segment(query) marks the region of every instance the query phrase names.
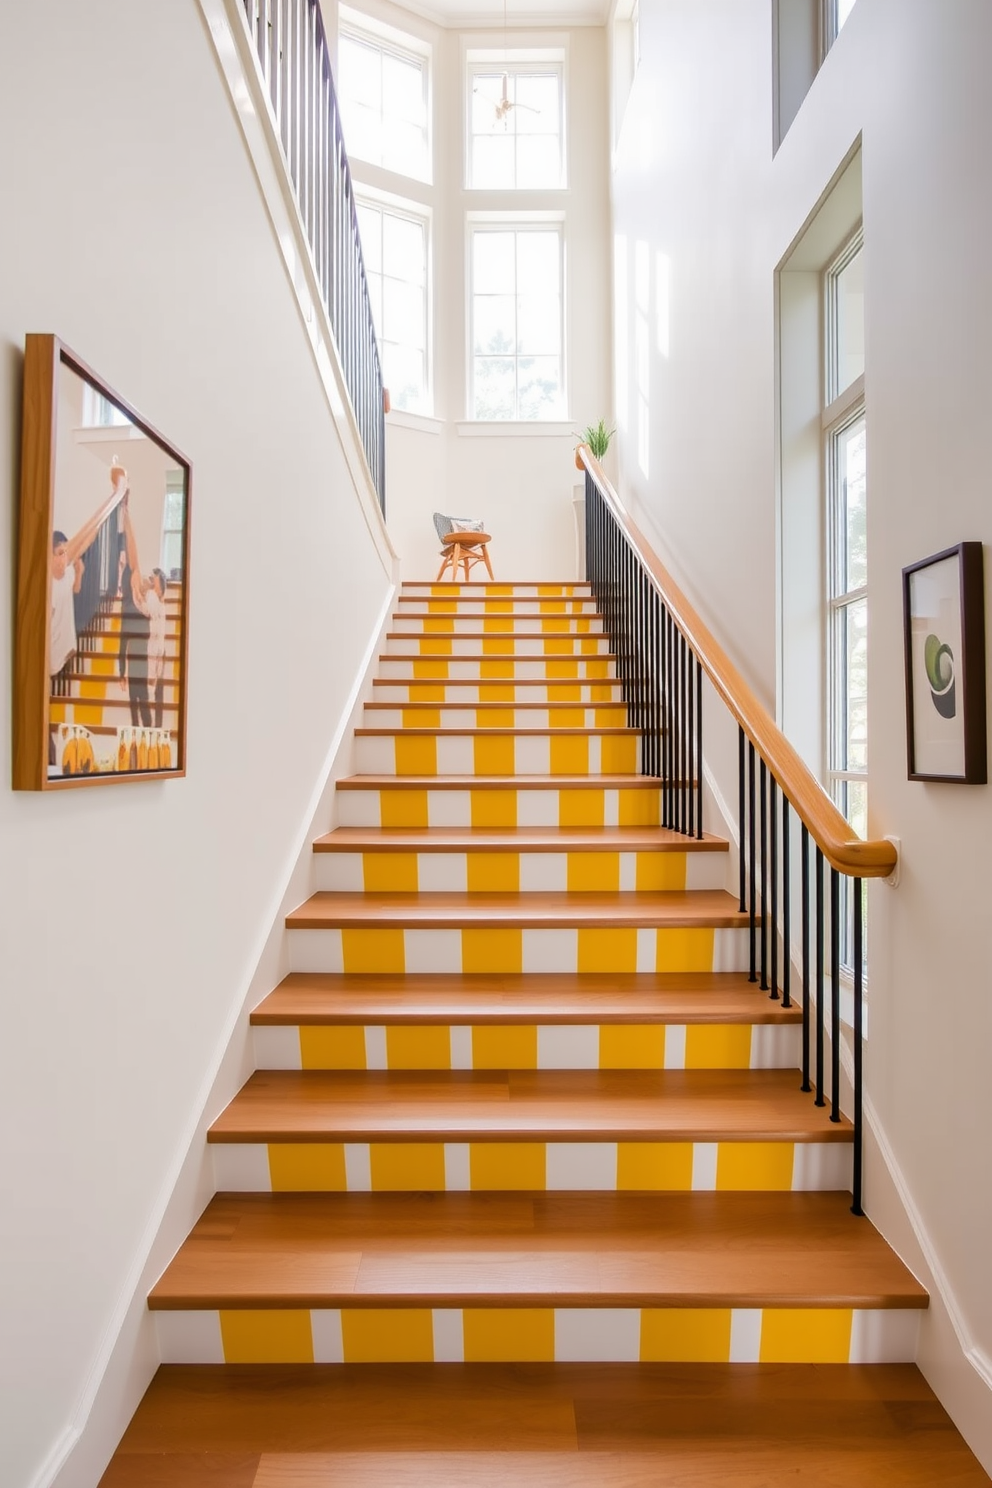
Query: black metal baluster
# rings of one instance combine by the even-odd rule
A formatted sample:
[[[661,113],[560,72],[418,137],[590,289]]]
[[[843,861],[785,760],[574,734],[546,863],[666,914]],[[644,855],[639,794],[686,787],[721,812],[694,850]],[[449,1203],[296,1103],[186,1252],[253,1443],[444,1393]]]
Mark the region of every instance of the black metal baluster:
[[[853,1113],[854,1135],[852,1212],[859,1216],[864,1214],[862,1203],[863,1165],[863,891],[861,879],[853,879],[850,890],[854,893],[853,916],[854,999],[853,1046],[854,1077],[853,1082]]]
[[[739,725],[738,753],[739,775],[739,875],[740,913],[746,910],[746,874],[745,851],[746,815],[745,735],[743,727]]]
[[[763,992],[767,992],[767,766],[762,759],[759,771],[760,784],[761,840],[761,860],[760,864],[761,882],[761,976],[760,987]]]
[[[695,833],[694,747],[695,743],[695,671],[693,653],[686,643],[688,708],[687,715],[687,779],[686,786],[688,803],[687,822],[687,832],[690,837]]]
[[[816,1095],[815,1104],[820,1107],[825,1106],[824,1085],[824,860],[822,850],[817,846],[815,857],[815,883],[817,934],[816,945]]]
[[[779,1000],[778,981],[778,850],[777,783],[773,775],[770,775],[769,817],[770,837],[770,876],[771,880],[770,915],[770,1000]]]
[[[830,879],[831,953],[831,1122],[840,1123],[840,1050],[841,1038],[840,993],[840,875],[837,869],[831,868]]]
[[[790,860],[791,852],[791,830],[789,802],[783,790],[782,801],[783,929],[782,941],[783,950],[782,1004],[785,1009],[792,1007],[790,992],[791,986],[791,870]]]
[[[680,716],[680,723],[679,727],[680,743],[679,772],[680,776],[679,810],[679,831],[684,835],[686,831],[686,773],[687,769],[686,746],[687,681],[686,652],[685,639],[680,630],[679,635]]]
[[[801,832],[802,957],[803,1020],[802,1025],[802,1091],[807,1092],[811,1091],[810,1074],[810,1008],[811,998],[810,975],[810,907],[809,862],[809,835],[807,826],[802,823]]]
[[[749,935],[750,939],[749,982],[757,982],[756,963],[756,807],[755,756],[754,744],[748,740],[749,846]]]
[[[667,650],[668,628],[668,614],[667,607],[662,601],[660,614],[661,702],[661,723],[662,733],[660,741],[662,788],[662,823],[665,828],[670,827],[669,799],[669,752],[670,738],[668,649]]]
[[[703,836],[703,746],[702,669],[701,662],[697,660],[697,712],[696,716],[697,736],[697,838],[701,840]]]

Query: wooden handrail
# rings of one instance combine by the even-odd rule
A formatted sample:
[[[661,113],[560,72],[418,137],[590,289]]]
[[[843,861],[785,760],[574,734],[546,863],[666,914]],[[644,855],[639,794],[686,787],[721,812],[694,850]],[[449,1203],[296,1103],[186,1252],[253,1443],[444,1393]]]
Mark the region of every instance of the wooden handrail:
[[[670,613],[718,694],[768,767],[829,864],[843,874],[856,877],[884,877],[892,873],[898,860],[894,845],[884,839],[864,840],[858,837],[775,722],[656,555],[650,544],[631,518],[598,461],[584,443],[576,449],[576,466],[590,473],[604,500],[637,554]]]

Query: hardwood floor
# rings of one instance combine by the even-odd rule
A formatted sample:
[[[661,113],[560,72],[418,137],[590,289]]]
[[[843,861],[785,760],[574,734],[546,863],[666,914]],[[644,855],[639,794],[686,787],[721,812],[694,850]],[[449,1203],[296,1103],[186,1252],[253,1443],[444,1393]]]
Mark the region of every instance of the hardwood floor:
[[[914,1365],[853,1366],[557,1365],[313,1366],[164,1366],[159,1370],[103,1478],[99,1488],[425,1488],[785,1488],[984,1488],[990,1482]]]

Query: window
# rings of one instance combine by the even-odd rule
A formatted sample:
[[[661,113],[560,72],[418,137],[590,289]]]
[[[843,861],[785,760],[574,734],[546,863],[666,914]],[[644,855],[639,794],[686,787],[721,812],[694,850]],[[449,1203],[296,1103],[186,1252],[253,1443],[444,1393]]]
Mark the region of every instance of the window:
[[[860,231],[825,272],[824,291],[827,405],[823,415],[826,478],[827,628],[827,773],[830,792],[839,809],[860,835],[867,836],[867,765],[868,721],[867,660],[868,599],[866,429],[864,393],[863,251]],[[853,957],[849,926],[849,881],[844,880],[845,898],[841,936],[843,965],[850,967]]]
[[[823,56],[828,51],[851,13],[856,0],[821,0],[822,8]]]
[[[166,493],[163,517],[163,528],[161,550],[161,567],[170,579],[182,578],[184,518],[185,514],[185,474],[180,469],[166,472]]]
[[[430,180],[430,158],[428,116],[428,64],[427,57],[363,31],[342,26],[339,39],[339,100],[348,155],[420,180]]]
[[[132,421],[100,392],[88,384],[83,384],[82,426],[86,428],[129,426]]]
[[[357,200],[356,206],[374,323],[382,359],[384,384],[389,388],[392,407],[411,412],[430,413],[428,350],[428,242],[427,221],[422,215],[390,207],[372,200]]]
[[[468,185],[474,189],[505,190],[560,189],[564,184],[563,129],[563,67],[561,62],[477,60],[469,64],[469,110]]]
[[[559,224],[475,225],[470,231],[472,417],[482,420],[553,420],[565,417],[563,366],[563,241]]]

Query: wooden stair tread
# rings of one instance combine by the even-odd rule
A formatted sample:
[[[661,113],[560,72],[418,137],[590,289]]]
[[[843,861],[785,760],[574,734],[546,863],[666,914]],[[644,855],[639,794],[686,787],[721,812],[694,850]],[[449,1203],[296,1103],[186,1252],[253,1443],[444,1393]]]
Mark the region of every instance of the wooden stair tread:
[[[849,1196],[838,1194],[446,1194],[427,1195],[351,1194],[217,1194],[150,1294],[153,1310],[197,1307],[500,1306],[842,1307],[923,1308],[928,1295],[868,1221],[849,1214]]]
[[[449,710],[487,712],[558,710],[570,711],[580,709],[592,711],[599,709],[626,710],[627,704],[621,699],[613,701],[601,700],[589,702],[572,701],[556,704],[541,700],[535,701],[439,701],[371,701],[364,704],[365,710],[372,712],[402,710],[406,712]]]
[[[609,662],[618,660],[616,654],[609,651],[549,653],[537,651],[526,653],[512,651],[502,652],[426,652],[418,650],[379,653],[379,662],[413,661],[506,662],[516,661],[556,663],[564,661],[591,662]],[[415,640],[415,636],[390,637],[397,639]],[[597,680],[613,680],[608,677]]]
[[[665,783],[658,777],[635,774],[586,774],[578,775],[517,774],[512,776],[471,774],[403,775],[361,774],[340,779],[336,785],[337,790],[389,789],[472,790],[481,789],[565,790],[586,789],[639,789],[660,791]]]
[[[702,839],[688,837],[669,828],[462,828],[389,829],[356,827],[340,827],[314,841],[313,850],[320,853],[351,852],[387,852],[518,851],[559,853],[580,851],[685,853],[730,851],[728,841],[705,833]]]
[[[830,1122],[829,1112],[800,1091],[797,1070],[723,1070],[603,1071],[541,1070],[503,1071],[382,1071],[256,1070],[208,1132],[210,1142],[329,1141],[518,1141],[739,1141],[850,1142],[852,1130],[848,1121]]]
[[[550,677],[545,679],[527,678],[494,678],[490,677],[441,679],[414,677],[401,679],[378,676],[373,679],[373,687],[394,687],[398,685],[406,685],[423,687],[443,685],[448,688],[471,687],[489,688],[524,687],[573,688],[580,686],[610,687],[618,690],[622,688],[622,680],[612,676],[591,679]],[[600,700],[605,705],[623,700],[618,698]],[[581,706],[576,700],[572,705]]]
[[[627,736],[640,737],[642,729],[627,725],[552,726],[539,728],[458,726],[409,726],[401,724],[390,727],[358,727],[353,731],[354,737],[463,737],[468,736],[489,738],[524,737],[554,738],[576,736]]]
[[[787,1010],[749,982],[745,973],[579,974],[464,975],[361,975],[295,972],[288,975],[252,1012],[250,1022],[256,1026],[343,1024],[471,1025],[484,1023],[599,1024],[776,1024],[801,1022],[801,1010],[795,1003]]]
[[[319,891],[285,918],[290,929],[372,928],[531,928],[742,928],[749,922],[734,896],[722,890],[695,890],[686,892],[670,891],[503,893],[358,893]]]

